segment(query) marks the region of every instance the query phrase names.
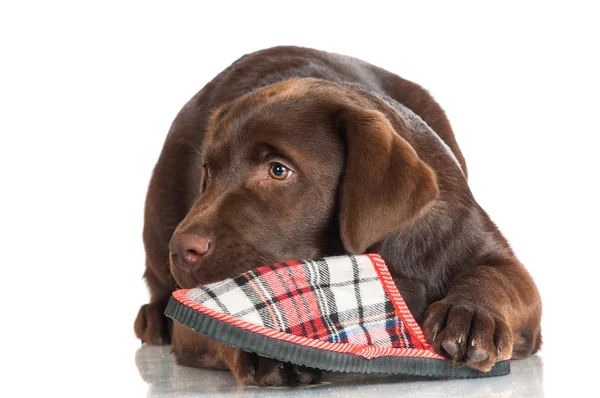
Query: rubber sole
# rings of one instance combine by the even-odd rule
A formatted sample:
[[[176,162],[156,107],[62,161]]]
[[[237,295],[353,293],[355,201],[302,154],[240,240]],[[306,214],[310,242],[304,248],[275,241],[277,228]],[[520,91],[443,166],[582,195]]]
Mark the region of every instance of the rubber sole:
[[[329,371],[361,373],[377,373],[444,378],[476,378],[506,375],[510,373],[510,361],[502,361],[495,364],[491,371],[483,372],[467,367],[454,367],[450,361],[437,359],[394,356],[381,357],[368,359],[355,355],[324,350],[300,345],[268,337],[248,330],[242,329],[211,317],[189,307],[171,297],[165,312],[165,315],[203,335],[220,342],[266,357],[295,364]]]

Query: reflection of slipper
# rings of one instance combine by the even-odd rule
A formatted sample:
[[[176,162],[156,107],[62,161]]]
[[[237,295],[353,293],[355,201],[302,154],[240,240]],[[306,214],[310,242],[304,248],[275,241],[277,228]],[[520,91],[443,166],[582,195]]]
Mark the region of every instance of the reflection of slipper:
[[[408,309],[396,287],[383,260],[376,254],[355,256],[350,255],[298,262],[294,261],[259,267],[232,278],[193,289],[174,292],[165,313],[174,320],[210,338],[259,355],[314,368],[335,371],[397,374],[442,377],[478,377],[504,375],[510,372],[509,361],[498,362],[490,372],[483,372],[467,367],[456,367],[433,351]]]

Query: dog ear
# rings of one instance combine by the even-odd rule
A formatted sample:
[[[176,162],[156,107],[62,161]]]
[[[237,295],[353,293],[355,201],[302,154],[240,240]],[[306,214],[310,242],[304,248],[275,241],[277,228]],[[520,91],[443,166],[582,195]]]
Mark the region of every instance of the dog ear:
[[[337,115],[336,121],[346,145],[346,166],[342,178],[339,195],[340,221],[340,233],[345,248],[349,253],[358,254],[364,253],[368,248],[388,235],[401,229],[407,224],[418,217],[439,194],[436,176],[433,170],[421,160],[411,145],[396,132],[390,122],[381,112],[364,108],[347,107]]]

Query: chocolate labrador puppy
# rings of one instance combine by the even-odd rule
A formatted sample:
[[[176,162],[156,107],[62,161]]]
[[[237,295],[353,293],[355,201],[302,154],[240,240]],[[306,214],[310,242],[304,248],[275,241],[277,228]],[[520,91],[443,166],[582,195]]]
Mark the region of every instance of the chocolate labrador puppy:
[[[230,369],[240,384],[277,385],[319,382],[321,372],[263,358],[205,338],[181,326],[168,324],[163,312],[172,291],[217,281],[266,263],[352,253],[378,252],[387,262],[404,299],[436,351],[452,360],[456,366],[467,366],[486,371],[498,360],[524,357],[538,351],[542,342],[540,329],[541,301],[535,283],[492,221],[474,199],[467,183],[467,168],[444,111],[423,88],[382,69],[353,58],[299,47],[278,47],[246,55],[218,75],[185,105],[172,125],[151,180],[146,201],[144,239],[147,257],[145,277],[150,290],[150,303],[141,307],[135,323],[135,334],[148,344],[172,343],[172,350],[180,363],[192,366]],[[399,111],[408,107],[414,114]]]

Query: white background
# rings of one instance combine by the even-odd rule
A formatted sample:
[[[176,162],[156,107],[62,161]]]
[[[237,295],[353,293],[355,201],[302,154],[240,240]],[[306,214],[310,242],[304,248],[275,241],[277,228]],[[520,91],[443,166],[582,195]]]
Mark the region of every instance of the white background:
[[[370,2],[336,4],[307,1],[268,3],[175,2],[107,3],[3,2],[0,6],[0,218],[2,226],[2,327],[4,389],[21,388],[20,395],[60,387],[72,392],[87,386],[93,396],[109,384],[136,395],[146,392],[132,360],[138,343],[131,328],[138,308],[148,299],[141,277],[145,264],[141,236],[144,192],[171,122],[182,105],[214,76],[243,54],[279,44],[295,44],[350,55],[390,70],[427,88],[446,110],[468,164],[470,184],[477,200],[496,222],[536,280],[543,296],[545,345],[543,350],[545,391],[549,395],[586,387],[586,377],[573,375],[597,368],[599,234],[598,188],[599,100],[600,80],[598,12],[590,2],[539,3],[523,2]]]

